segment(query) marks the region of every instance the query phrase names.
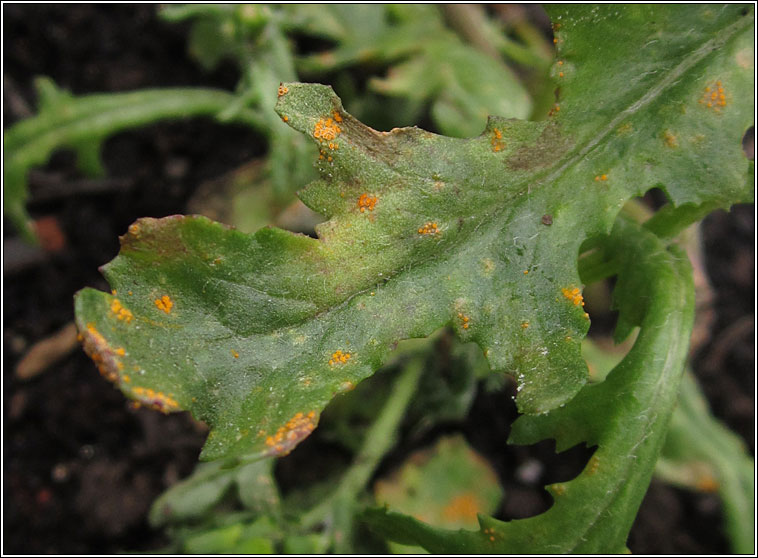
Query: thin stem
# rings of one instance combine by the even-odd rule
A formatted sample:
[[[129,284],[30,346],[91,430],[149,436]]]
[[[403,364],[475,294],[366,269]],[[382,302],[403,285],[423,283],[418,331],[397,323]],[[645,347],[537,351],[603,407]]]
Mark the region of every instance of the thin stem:
[[[309,528],[325,520],[333,519],[335,534],[340,533],[336,545],[341,546],[349,544],[352,519],[352,509],[355,504],[356,496],[363,490],[382,458],[394,443],[397,431],[413,396],[424,368],[424,360],[417,356],[408,362],[395,382],[391,394],[376,420],[368,430],[362,446],[350,467],[344,475],[333,495],[306,513],[302,519],[302,527]]]

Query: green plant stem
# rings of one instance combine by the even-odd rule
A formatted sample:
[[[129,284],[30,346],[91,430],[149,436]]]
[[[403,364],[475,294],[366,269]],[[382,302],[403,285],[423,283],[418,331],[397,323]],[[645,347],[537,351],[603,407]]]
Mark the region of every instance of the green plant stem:
[[[418,383],[424,369],[424,359],[418,356],[408,362],[395,382],[387,402],[367,433],[361,448],[331,497],[315,507],[303,516],[302,525],[307,528],[311,527],[325,520],[332,523],[335,538],[336,552],[348,552],[356,497],[365,486],[382,458],[394,443],[397,430],[405,414],[406,409],[418,387]]]
[[[655,472],[670,482],[682,480],[682,467],[695,462],[707,464],[715,478],[722,501],[726,527],[733,553],[754,554],[754,485],[753,480],[754,462],[748,453],[742,440],[711,414],[706,401],[693,375],[689,372],[684,375],[677,406],[667,437],[663,463]],[[666,463],[672,463],[671,471],[677,473],[678,479],[666,474]],[[675,453],[670,458],[666,453]]]

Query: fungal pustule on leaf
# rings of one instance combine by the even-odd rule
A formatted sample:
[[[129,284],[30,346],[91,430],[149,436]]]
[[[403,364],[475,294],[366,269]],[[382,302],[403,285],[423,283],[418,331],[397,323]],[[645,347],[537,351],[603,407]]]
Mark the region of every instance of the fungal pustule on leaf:
[[[272,454],[281,455],[288,453],[297,445],[297,443],[309,435],[316,428],[316,415],[315,411],[311,411],[306,414],[302,412],[298,412],[273,434],[266,437],[265,444],[273,449]]]
[[[352,356],[352,354],[348,352],[344,352],[340,350],[336,350],[332,355],[329,361],[329,365],[333,366],[337,364],[345,364]]]
[[[503,150],[506,145],[502,138],[502,131],[498,128],[494,128],[491,137],[490,141],[491,147],[493,152],[499,152]]]
[[[461,327],[464,329],[469,329],[470,321],[470,317],[459,311],[458,316]]]
[[[133,319],[133,315],[131,311],[124,307],[119,299],[114,298],[111,303],[110,309],[112,313],[116,316],[119,321],[123,321],[129,324]]]
[[[172,308],[174,304],[170,297],[168,295],[164,295],[158,299],[154,300],[154,303],[157,308],[161,310],[167,314],[170,314]]]
[[[367,210],[369,211],[373,211],[378,199],[376,196],[371,196],[365,192],[359,197],[358,202],[358,207],[360,212],[363,213]]]
[[[435,235],[440,232],[438,226],[437,222],[427,222],[421,227],[417,231],[419,235]]]
[[[173,398],[172,394],[164,394],[163,392],[154,390],[152,388],[134,387],[131,392],[138,398],[139,402],[148,406],[165,414],[179,410],[179,403]]]
[[[93,323],[88,323],[86,327],[86,331],[81,332],[81,341],[86,354],[89,356],[96,365],[101,375],[113,383],[118,384],[120,380],[119,372],[123,367],[123,363],[115,357],[125,355],[125,350],[121,348],[114,350],[102,334],[98,331]]]
[[[563,296],[572,302],[576,306],[580,305],[584,306],[583,296],[580,289],[577,287],[572,288],[563,288],[562,291]]]
[[[335,139],[342,131],[336,122],[331,117],[327,119],[319,119],[314,126],[313,137],[323,143]]]
[[[727,106],[725,90],[720,80],[705,87],[704,92],[698,103],[719,113],[722,107],[723,108]]]

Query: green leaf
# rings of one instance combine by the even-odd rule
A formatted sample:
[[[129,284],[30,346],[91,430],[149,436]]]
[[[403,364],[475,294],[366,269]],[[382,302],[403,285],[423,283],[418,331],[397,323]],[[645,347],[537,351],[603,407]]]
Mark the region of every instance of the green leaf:
[[[516,376],[519,386],[517,401],[521,413],[544,413],[570,401],[588,380],[579,345],[590,323],[582,308],[577,256],[583,240],[607,233],[624,202],[654,186],[664,186],[676,203],[729,203],[753,196],[744,179],[750,168],[739,141],[752,118],[752,67],[743,63],[752,46],[752,21],[739,6],[720,6],[713,20],[708,6],[605,6],[576,8],[580,17],[563,16],[558,38],[565,74],[560,110],[544,123],[491,118],[481,137],[465,140],[442,137],[412,127],[379,133],[351,118],[328,86],[287,83],[276,109],[289,124],[315,140],[323,153],[316,165],[322,177],[300,193],[302,201],[331,220],[318,226],[318,240],[267,227],[249,236],[196,216],[138,220],[123,239],[120,255],[102,269],[117,295],[85,289],[76,296],[76,316],[86,350],[129,397],[165,411],[188,409],[213,428],[202,454],[204,459],[245,454],[278,456],[291,450],[315,428],[321,410],[335,394],[349,389],[379,368],[399,339],[425,336],[449,324],[463,341],[474,341],[482,348],[492,370]],[[722,82],[729,100],[718,112],[701,104],[704,88]],[[618,49],[631,57],[623,64],[608,64],[604,53],[607,37],[619,32],[625,39]],[[681,141],[677,150],[666,145],[665,132],[676,125]],[[670,50],[664,44],[670,28],[674,42]]]
[[[38,114],[16,124],[4,133],[4,195],[5,211],[20,231],[30,240],[34,239],[25,207],[27,196],[27,172],[34,166],[44,164],[55,149],[68,148],[78,151],[80,169],[93,174],[102,174],[103,170],[99,157],[99,151],[102,141],[116,132],[164,119],[206,115],[217,115],[236,98],[225,91],[195,88],[157,89],[125,93],[88,95],[77,97],[59,89],[47,78],[37,78],[36,84],[40,100]],[[264,127],[263,121],[254,113],[245,108],[236,115],[234,119],[260,129]]]
[[[602,383],[587,385],[577,396],[563,407],[541,416],[522,416],[514,424],[511,443],[535,443],[546,438],[555,438],[557,450],[562,451],[579,443],[598,447],[582,473],[573,480],[548,486],[555,503],[547,512],[531,518],[506,522],[483,516],[479,517],[480,531],[436,529],[411,517],[381,509],[369,510],[365,517],[375,529],[396,542],[420,544],[432,553],[609,553],[621,551],[650,480],[678,393],[679,380],[685,363],[694,310],[694,291],[689,263],[679,249],[666,250],[660,239],[620,220],[610,241],[623,262],[615,294],[623,314],[641,303],[644,308],[640,334],[632,350]],[[637,290],[637,280],[644,277],[647,282],[644,293]]]
[[[235,464],[221,460],[210,463],[199,464],[191,476],[174,485],[157,498],[151,507],[149,518],[150,523],[154,528],[170,524],[178,524],[196,521],[212,514],[214,508],[235,486],[237,499],[244,507],[255,515],[267,515],[275,517],[278,513],[279,497],[272,475],[273,460],[265,460],[243,464]]]
[[[656,467],[656,475],[674,484],[704,491],[718,491],[723,503],[726,527],[734,554],[754,554],[755,507],[754,502],[754,462],[741,439],[710,413],[705,398],[691,373],[686,373],[683,379],[678,404],[674,412],[661,457]]]
[[[241,522],[222,527],[191,533],[183,542],[182,552],[189,554],[271,554],[275,553],[274,542],[280,535],[277,527],[268,517],[263,517],[253,522]]]
[[[159,527],[168,523],[177,523],[202,517],[211,510],[213,506],[219,502],[232,485],[234,479],[232,472],[223,470],[223,461],[218,461],[211,463],[199,464],[192,476],[174,485],[155,500],[150,511],[149,520],[152,527]]]
[[[459,137],[475,136],[485,125],[488,115],[495,114],[505,117],[525,118],[530,114],[531,102],[525,88],[505,64],[464,43],[445,25],[436,6],[339,5],[321,5],[299,6],[295,11],[304,18],[300,26],[304,31],[327,35],[339,43],[334,50],[306,57],[299,62],[304,72],[329,71],[360,63],[397,63],[389,69],[385,78],[374,78],[369,82],[371,89],[383,94],[430,102],[433,117],[443,134]]]
[[[433,448],[414,452],[400,468],[389,476],[377,480],[374,491],[377,503],[384,504],[439,527],[454,528],[477,526],[477,513],[492,514],[500,503],[503,492],[492,466],[470,448],[461,436],[440,439]],[[471,479],[477,479],[472,485]]]

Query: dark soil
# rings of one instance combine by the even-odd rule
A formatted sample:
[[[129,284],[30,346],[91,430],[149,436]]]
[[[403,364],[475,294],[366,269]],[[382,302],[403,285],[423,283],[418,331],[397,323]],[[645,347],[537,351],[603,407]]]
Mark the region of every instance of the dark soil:
[[[3,365],[4,443],[4,553],[106,553],[159,548],[166,540],[147,526],[146,513],[153,499],[167,487],[193,470],[206,433],[186,414],[166,416],[148,410],[130,408],[123,396],[98,375],[92,362],[78,349],[30,382],[14,378],[14,367],[31,344],[48,336],[73,319],[72,295],[84,286],[108,289],[96,268],[117,255],[119,237],[136,218],[183,213],[188,198],[203,180],[218,176],[264,153],[263,141],[248,129],[200,120],[155,125],[111,138],[103,148],[109,178],[94,185],[79,176],[69,153],[58,154],[32,177],[30,210],[34,218],[53,217],[65,238],[62,250],[29,255],[19,250],[12,228],[4,222]],[[159,86],[200,85],[233,89],[238,75],[230,63],[206,74],[186,55],[187,26],[159,22],[154,5],[13,5],[3,6],[5,127],[25,116],[35,105],[32,77],[45,74],[76,94]],[[752,205],[711,215],[703,227],[708,274],[715,290],[713,333],[695,355],[694,366],[715,414],[741,435],[754,453],[754,210]],[[550,502],[540,485],[569,479],[581,470],[588,451],[579,447],[555,457],[551,441],[529,448],[505,447],[503,434],[489,441],[476,437],[485,423],[491,431],[506,432],[515,415],[509,393],[480,393],[465,430],[472,443],[496,464],[508,495],[500,516],[521,518],[544,510]],[[691,493],[653,481],[628,542],[634,553],[709,554],[729,553],[717,496]]]

